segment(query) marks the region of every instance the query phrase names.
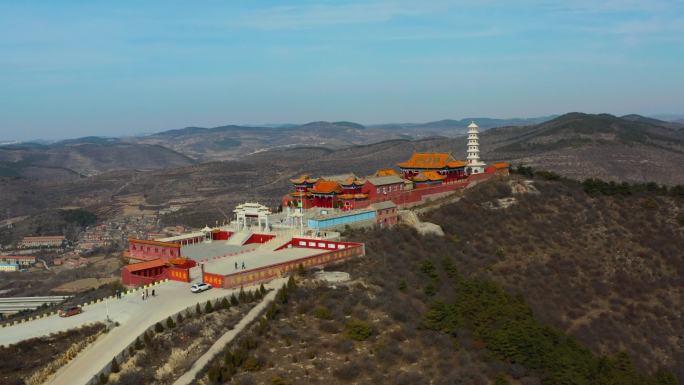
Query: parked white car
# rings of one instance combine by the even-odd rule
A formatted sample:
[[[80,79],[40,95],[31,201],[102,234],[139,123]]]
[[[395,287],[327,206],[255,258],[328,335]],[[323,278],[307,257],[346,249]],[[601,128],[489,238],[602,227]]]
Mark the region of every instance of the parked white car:
[[[211,285],[204,283],[201,283],[197,284],[193,284],[191,287],[191,292],[195,293],[199,293],[210,289],[213,287]]]

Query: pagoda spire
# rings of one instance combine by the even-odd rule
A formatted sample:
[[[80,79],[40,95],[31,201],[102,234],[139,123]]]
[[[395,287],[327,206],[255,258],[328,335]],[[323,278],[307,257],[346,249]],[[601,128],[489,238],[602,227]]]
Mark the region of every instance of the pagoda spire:
[[[477,124],[472,120],[471,123],[468,127],[467,158],[467,164],[468,170],[470,174],[476,173],[480,173],[484,172],[484,168],[485,164],[480,158],[479,152],[479,128]]]

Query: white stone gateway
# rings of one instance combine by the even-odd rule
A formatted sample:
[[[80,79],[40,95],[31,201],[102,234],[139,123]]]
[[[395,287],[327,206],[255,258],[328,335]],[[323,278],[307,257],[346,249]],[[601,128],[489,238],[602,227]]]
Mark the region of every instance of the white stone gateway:
[[[258,227],[260,231],[267,231],[269,228],[268,217],[271,213],[269,208],[261,204],[248,202],[238,205],[233,212],[235,212],[237,224],[237,231],[239,231],[247,228],[247,217],[257,218]],[[263,228],[261,227],[263,222]]]
[[[479,131],[479,127],[472,121],[468,128],[467,158],[467,170],[468,174],[475,174],[484,172],[484,168],[486,164],[480,159],[479,152],[479,141],[478,137]]]

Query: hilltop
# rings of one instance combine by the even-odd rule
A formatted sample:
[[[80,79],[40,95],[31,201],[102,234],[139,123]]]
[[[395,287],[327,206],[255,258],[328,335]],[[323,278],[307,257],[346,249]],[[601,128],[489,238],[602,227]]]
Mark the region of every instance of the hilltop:
[[[422,236],[409,227],[348,231],[344,236],[365,242],[368,257],[347,262],[334,269],[350,273],[351,281],[329,284],[300,275],[298,286],[283,295],[265,316],[214,360],[206,374],[195,383],[267,383],[277,378],[279,383],[340,384],[586,384],[662,385],[678,383],[671,371],[683,379],[681,337],[684,330],[678,316],[682,303],[682,271],[678,250],[684,247],[682,198],[650,190],[626,196],[610,196],[586,192],[578,182],[540,178],[532,182],[539,194],[513,194],[511,184],[525,183],[520,177],[483,184],[466,191],[461,200],[426,213],[425,219],[443,226],[446,236]],[[515,198],[515,204],[505,209],[486,204],[502,198]]]
[[[684,160],[684,131],[671,128],[661,121],[617,117],[606,114],[595,115],[578,113],[570,113],[539,125],[524,127],[509,127],[493,129],[483,135],[483,158],[505,159],[554,171],[576,179],[583,179],[591,177],[642,182],[647,181],[670,184],[684,184],[684,175],[680,166]]]

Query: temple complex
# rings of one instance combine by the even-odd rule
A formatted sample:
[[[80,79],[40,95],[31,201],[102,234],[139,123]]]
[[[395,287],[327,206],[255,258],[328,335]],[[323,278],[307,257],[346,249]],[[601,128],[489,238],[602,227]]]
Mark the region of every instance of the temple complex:
[[[479,151],[479,128],[473,121],[468,127],[467,136],[466,161],[458,160],[450,153],[433,152],[421,153],[413,153],[408,160],[398,163],[396,168],[383,168],[369,176],[359,177],[354,174],[314,177],[310,175],[302,175],[291,180],[294,191],[283,197],[281,206],[301,209],[322,208],[338,209],[345,211],[364,209],[375,203],[390,200],[400,208],[409,207],[423,202],[429,198],[434,198],[496,175],[508,175],[509,164],[504,162],[488,165],[480,159]]]
[[[233,219],[230,223],[173,236],[150,239],[129,239],[129,248],[123,255],[132,263],[121,268],[123,284],[130,286],[139,286],[166,279],[188,282],[206,282],[215,287],[231,288],[266,281],[303,267],[321,267],[365,254],[364,244],[341,241],[339,231],[348,227],[390,227],[398,223],[399,211],[455,192],[494,177],[509,175],[509,164],[504,162],[487,165],[479,158],[478,126],[473,123],[468,128],[467,157],[466,161],[455,159],[451,153],[437,152],[413,153],[410,158],[394,167],[380,169],[371,175],[361,177],[352,173],[323,176],[302,175],[290,180],[294,190],[283,197],[281,210],[272,210],[256,202],[249,202],[236,206]]]

